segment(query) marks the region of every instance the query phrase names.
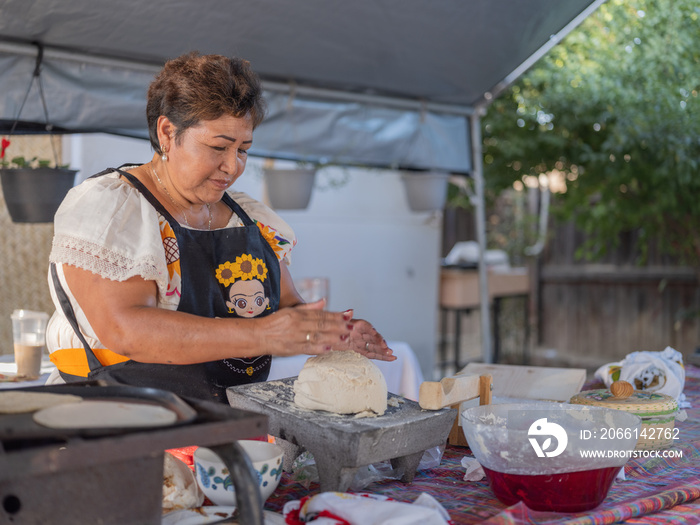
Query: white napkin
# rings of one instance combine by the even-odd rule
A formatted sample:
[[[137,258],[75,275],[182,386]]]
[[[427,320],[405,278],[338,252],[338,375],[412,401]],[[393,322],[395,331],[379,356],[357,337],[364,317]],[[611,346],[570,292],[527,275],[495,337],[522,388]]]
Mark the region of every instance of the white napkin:
[[[194,474],[188,466],[182,461],[166,451],[164,462],[163,485],[163,495],[162,506],[164,512],[175,510],[195,508],[201,506],[204,501],[204,496],[196,481]]]
[[[629,382],[637,390],[644,390],[668,395],[677,400],[680,408],[689,408],[690,404],[686,400],[683,391],[685,383],[685,371],[682,354],[670,347],[666,347],[662,352],[639,351],[628,354],[622,361],[610,363],[602,366],[596,371],[595,376],[604,382],[608,388],[615,380],[623,380]]]
[[[423,493],[412,503],[399,502],[383,496],[366,493],[356,493],[324,492],[311,497],[286,503],[283,512],[287,525],[298,525],[309,523],[316,525],[335,525],[341,523],[348,523],[362,525],[447,525],[450,519],[448,513],[440,503],[427,493]]]
[[[466,468],[466,472],[463,479],[465,481],[478,481],[482,480],[486,476],[480,463],[474,458],[466,457],[466,456],[462,458],[461,463],[462,467]]]

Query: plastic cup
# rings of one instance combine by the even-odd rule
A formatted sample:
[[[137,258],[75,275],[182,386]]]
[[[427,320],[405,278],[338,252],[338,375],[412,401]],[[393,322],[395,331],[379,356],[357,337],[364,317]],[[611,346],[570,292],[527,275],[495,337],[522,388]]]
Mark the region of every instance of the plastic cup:
[[[329,279],[324,277],[316,277],[314,278],[303,278],[295,281],[295,286],[305,302],[310,303],[322,299],[326,299],[326,304],[328,303],[329,297]]]
[[[17,365],[17,375],[22,378],[35,379],[40,376],[41,364],[45,351],[45,338],[46,328],[49,317],[47,313],[28,310],[15,310],[11,315],[13,331],[15,361]]]

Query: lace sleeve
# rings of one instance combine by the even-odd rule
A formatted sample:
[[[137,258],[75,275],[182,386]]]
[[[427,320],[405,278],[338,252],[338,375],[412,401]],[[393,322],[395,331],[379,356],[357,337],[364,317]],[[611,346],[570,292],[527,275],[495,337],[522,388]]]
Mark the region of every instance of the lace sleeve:
[[[160,232],[157,212],[136,189],[120,179],[115,173],[87,180],[70,191],[55,216],[54,236],[50,258],[51,262],[69,264],[115,281],[123,281],[137,275],[156,282],[160,291],[166,290],[168,273]]]

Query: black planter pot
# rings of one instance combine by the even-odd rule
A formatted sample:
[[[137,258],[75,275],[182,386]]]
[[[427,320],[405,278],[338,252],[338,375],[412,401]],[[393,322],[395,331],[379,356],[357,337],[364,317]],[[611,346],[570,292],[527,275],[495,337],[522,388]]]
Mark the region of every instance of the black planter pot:
[[[12,221],[18,223],[40,223],[53,222],[55,213],[66,194],[73,186],[77,171],[63,168],[40,167],[42,168],[8,168],[0,169],[0,177],[4,198]]]

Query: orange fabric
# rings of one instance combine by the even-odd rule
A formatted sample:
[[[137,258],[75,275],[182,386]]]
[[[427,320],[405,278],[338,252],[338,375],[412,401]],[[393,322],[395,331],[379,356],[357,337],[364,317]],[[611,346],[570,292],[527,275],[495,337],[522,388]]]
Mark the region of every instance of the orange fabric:
[[[87,377],[90,371],[85,350],[84,348],[68,348],[54,351],[50,355],[50,359],[60,371],[72,375],[82,377]],[[102,365],[107,366],[130,360],[129,358],[106,349],[95,348],[93,352]]]
[[[192,468],[194,464],[193,459],[193,455],[197,448],[200,448],[197,446],[190,446],[173,449],[167,449],[166,451]]]

